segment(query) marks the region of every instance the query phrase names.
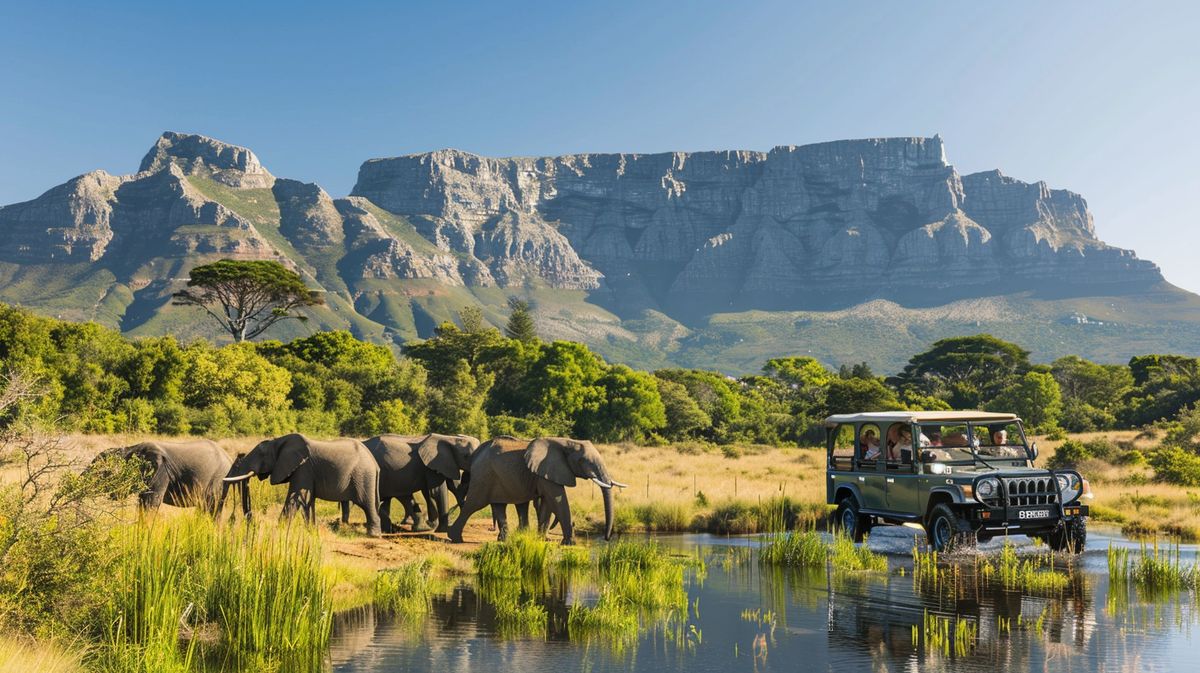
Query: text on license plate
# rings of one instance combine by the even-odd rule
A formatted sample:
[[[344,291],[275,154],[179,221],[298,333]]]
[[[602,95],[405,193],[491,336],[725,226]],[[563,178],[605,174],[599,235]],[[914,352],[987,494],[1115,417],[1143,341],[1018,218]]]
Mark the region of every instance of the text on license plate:
[[[1024,519],[1047,518],[1052,515],[1048,509],[1041,509],[1037,510],[1023,510],[1018,513],[1018,519]]]

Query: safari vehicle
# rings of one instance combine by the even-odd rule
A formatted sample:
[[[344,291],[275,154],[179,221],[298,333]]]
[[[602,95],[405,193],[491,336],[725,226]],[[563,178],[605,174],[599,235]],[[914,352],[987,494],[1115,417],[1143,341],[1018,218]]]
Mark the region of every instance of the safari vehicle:
[[[874,525],[915,523],[924,526],[931,547],[940,551],[1005,535],[1024,535],[1046,541],[1053,550],[1083,552],[1089,508],[1079,500],[1091,497],[1089,485],[1077,471],[1034,468],[1038,447],[1027,443],[1020,418],[1012,414],[966,411],[900,412],[836,414],[825,419],[827,442],[827,503],[837,505],[832,524],[860,542]]]

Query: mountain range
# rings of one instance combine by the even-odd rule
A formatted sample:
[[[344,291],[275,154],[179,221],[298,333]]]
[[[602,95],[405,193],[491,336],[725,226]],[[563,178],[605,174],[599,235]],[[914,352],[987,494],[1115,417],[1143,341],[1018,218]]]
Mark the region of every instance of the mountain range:
[[[1158,351],[1200,354],[1200,298],[1165,282],[1157,266],[1100,240],[1083,197],[991,171],[960,175],[947,160],[942,138],[884,138],[777,147],[768,152],[726,151],[488,158],[453,149],[365,161],[350,196],[333,198],[317,185],[273,176],[251,150],[197,135],[166,132],[157,140],[133,175],[87,172],[29,201],[0,207],[0,300],[66,319],[95,320],[134,335],[219,336],[193,309],[170,305],[170,295],[186,281],[191,266],[217,259],[276,259],[296,270],[327,298],[308,323],[289,323],[274,333],[277,339],[328,328],[348,329],[360,337],[395,344],[426,336],[465,306],[479,306],[489,321],[502,326],[510,294],[531,299],[543,336],[585,341],[610,359],[644,367],[686,365],[743,373],[756,370],[766,357],[809,353],[830,364],[864,361],[890,372],[937,337],[986,331],[1028,346],[1041,361],[1072,352],[1107,362]]]

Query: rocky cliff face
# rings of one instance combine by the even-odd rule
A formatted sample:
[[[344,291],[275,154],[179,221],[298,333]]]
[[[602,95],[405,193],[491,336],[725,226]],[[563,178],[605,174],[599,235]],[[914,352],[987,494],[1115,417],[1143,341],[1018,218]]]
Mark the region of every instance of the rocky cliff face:
[[[0,208],[0,299],[111,322],[138,333],[202,327],[170,317],[169,299],[193,265],[221,258],[276,259],[295,269],[330,298],[312,325],[352,329],[361,335],[398,341],[423,335],[467,305],[480,305],[494,323],[503,319],[505,296],[516,293],[548,300],[542,320],[548,335],[590,339],[619,353],[642,347],[650,363],[690,338],[706,353],[705,336],[690,332],[714,314],[757,309],[827,309],[876,299],[923,305],[1030,290],[1067,290],[1078,295],[1115,295],[1161,282],[1156,266],[1098,240],[1086,202],[1076,194],[1006,177],[995,171],[962,176],[947,162],[941,138],[892,138],[777,147],[769,152],[732,151],[652,154],[587,154],[553,157],[492,159],[452,150],[364,162],[351,197],[334,199],[317,185],[273,176],[250,150],[200,136],[167,132],[158,139],[132,176],[88,172],[30,201]]]
[[[940,137],[843,141],[804,146],[782,146],[766,152],[576,155],[547,158],[489,159],[451,150],[369,161],[362,166],[354,192],[393,212],[424,219],[430,239],[444,249],[474,253],[498,226],[526,233],[519,249],[549,253],[556,262],[527,271],[567,287],[600,288],[613,306],[710,312],[751,308],[806,308],[873,297],[911,296],[922,292],[985,293],[1036,288],[1051,284],[1144,284],[1162,280],[1155,265],[1097,240],[1085,201],[1076,194],[1015,180],[994,172],[960,176],[947,161]],[[495,259],[515,259],[511,245]],[[555,239],[555,231],[566,236],[570,249]]]

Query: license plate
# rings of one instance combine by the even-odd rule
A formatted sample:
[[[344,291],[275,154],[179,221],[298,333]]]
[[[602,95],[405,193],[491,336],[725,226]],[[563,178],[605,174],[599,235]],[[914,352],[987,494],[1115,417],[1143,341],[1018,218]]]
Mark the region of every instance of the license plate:
[[[1018,516],[1019,519],[1027,519],[1048,518],[1052,515],[1049,509],[1040,509],[1038,510],[1027,510],[1019,511]]]

